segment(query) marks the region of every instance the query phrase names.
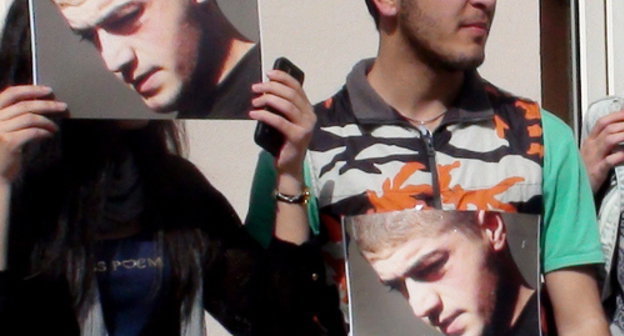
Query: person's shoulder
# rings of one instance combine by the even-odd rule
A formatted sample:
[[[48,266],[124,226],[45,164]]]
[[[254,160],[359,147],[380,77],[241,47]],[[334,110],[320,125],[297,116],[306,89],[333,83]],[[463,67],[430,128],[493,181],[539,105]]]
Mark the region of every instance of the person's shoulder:
[[[547,110],[543,109],[538,102],[532,99],[517,95],[500,88],[485,80],[484,81],[484,86],[490,100],[494,107],[500,107],[500,105],[508,105],[524,113],[524,118],[528,120],[541,120],[544,129],[544,133],[569,136],[573,136],[571,128],[560,118]],[[506,109],[499,109],[504,111]]]
[[[224,195],[211,184],[204,175],[193,163],[182,157],[175,155],[168,155],[161,166],[157,167],[157,171],[150,181],[153,185],[149,189],[155,193],[149,196],[158,208],[161,215],[169,220],[176,221],[177,225],[200,224],[210,222],[234,222],[238,225],[240,221],[232,207]]]
[[[544,133],[545,142],[548,143],[549,142],[562,144],[566,144],[570,142],[574,142],[574,134],[570,126],[557,116],[545,109],[541,109],[542,122]]]
[[[317,115],[322,115],[326,114],[331,113],[337,109],[345,109],[345,104],[349,104],[348,94],[346,85],[343,85],[339,90],[330,97],[315,104],[314,109]]]
[[[532,99],[515,94],[499,87],[484,79],[482,79],[484,89],[493,107],[500,107],[503,105],[507,105],[525,110],[534,114],[539,114],[540,110],[539,103]],[[535,117],[530,115],[527,117]]]
[[[186,185],[186,183],[190,181],[194,181],[203,180],[203,182],[208,183],[208,182],[201,172],[193,163],[186,159],[178,155],[168,154],[162,162],[163,166],[163,172],[170,177],[175,177],[176,181],[178,185]]]
[[[373,89],[366,89],[369,85],[366,78],[366,75],[368,71],[373,64],[374,60],[372,57],[367,59],[363,59],[355,64],[347,76],[345,82],[339,90],[332,96],[318,103],[314,107],[317,115],[324,115],[328,114],[333,116],[345,114],[344,112],[351,110],[350,90],[356,92],[351,92],[354,96],[362,95],[367,93],[361,91],[369,91]]]
[[[560,118],[551,112],[545,109],[541,109],[542,118],[546,128],[547,127],[555,132],[564,132],[572,134],[572,131],[569,125],[567,124]]]
[[[499,100],[506,100],[504,101],[510,100],[512,101],[516,100],[520,100],[534,102],[533,100],[519,96],[519,95],[515,94],[510,91],[500,87],[485,79],[481,77],[481,81],[485,91],[488,95],[489,98]]]
[[[170,154],[166,156],[157,169],[157,172],[152,177],[152,181],[157,184],[156,189],[161,195],[158,196],[173,203],[195,204],[196,202],[209,203],[211,198],[222,198],[221,193],[213,187],[201,171],[191,162],[184,158],[177,155]]]
[[[532,99],[515,94],[499,87],[484,79],[481,79],[484,91],[494,112],[501,118],[510,122],[511,124],[518,125],[538,123],[542,117],[542,110],[538,102]]]
[[[324,127],[337,126],[348,124],[356,123],[356,118],[355,118],[349,97],[349,93],[345,85],[332,96],[314,105],[314,110],[317,116],[317,123],[316,128],[319,129]]]

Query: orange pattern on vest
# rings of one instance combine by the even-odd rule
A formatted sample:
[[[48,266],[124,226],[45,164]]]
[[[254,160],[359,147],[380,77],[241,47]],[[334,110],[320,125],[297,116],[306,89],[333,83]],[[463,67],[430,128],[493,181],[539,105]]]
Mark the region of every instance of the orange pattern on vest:
[[[330,98],[325,100],[323,103],[324,108],[329,109],[332,107],[333,103],[333,97]]]
[[[450,187],[451,179],[451,171],[461,166],[460,161],[456,161],[449,165],[439,165],[438,168],[440,179],[440,190],[443,204],[454,204],[457,210],[487,210],[496,209],[508,212],[516,212],[517,210],[513,205],[499,201],[494,197],[504,192],[514,185],[525,180],[523,177],[510,177],[505,179],[496,185],[490,188],[473,190],[464,190],[462,186],[458,185]]]
[[[525,111],[525,118],[528,120],[539,120],[540,118],[540,109],[538,104],[534,102],[529,101],[517,100],[515,104],[516,107],[521,109]]]
[[[374,191],[368,190],[367,195],[376,212],[386,212],[410,209],[420,206],[427,207],[426,201],[415,199],[412,195],[431,195],[433,191],[431,185],[426,184],[418,185],[411,185],[403,186],[407,179],[416,172],[424,169],[426,167],[422,164],[417,162],[411,162],[405,164],[393,179],[387,178],[384,182],[382,188],[382,195],[380,196]]]
[[[527,151],[527,154],[532,155],[539,155],[540,159],[544,157],[544,146],[538,143],[531,143],[530,147]]]
[[[532,137],[541,137],[543,132],[542,133],[542,128],[541,126],[536,124],[537,125],[532,125],[527,127],[529,136]]]
[[[542,159],[544,155],[544,149],[541,137],[543,133],[542,129],[541,124],[528,125],[527,128],[528,134],[530,138],[535,138],[527,151],[527,155],[537,155]],[[525,118],[528,120],[538,120],[541,118],[539,105],[534,102],[525,101],[521,100],[516,100],[515,106],[525,111]]]
[[[495,115],[494,118],[495,127],[497,136],[502,139],[506,138],[505,137],[505,131],[509,129],[509,125],[504,121],[497,115]]]

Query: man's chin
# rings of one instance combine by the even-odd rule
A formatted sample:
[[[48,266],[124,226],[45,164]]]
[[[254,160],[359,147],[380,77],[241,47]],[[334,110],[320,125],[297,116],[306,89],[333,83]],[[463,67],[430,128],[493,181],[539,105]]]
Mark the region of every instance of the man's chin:
[[[156,97],[142,98],[147,107],[154,112],[161,114],[176,112],[178,109],[177,105],[171,102],[165,102],[159,99],[155,96]]]
[[[490,335],[486,330],[487,328],[482,325],[465,325],[460,328],[449,328],[446,330],[438,330],[445,335],[452,336],[483,336]]]
[[[453,58],[445,59],[440,60],[440,66],[446,70],[451,72],[472,70],[478,68],[484,61],[484,54],[469,55],[467,54],[463,54]]]

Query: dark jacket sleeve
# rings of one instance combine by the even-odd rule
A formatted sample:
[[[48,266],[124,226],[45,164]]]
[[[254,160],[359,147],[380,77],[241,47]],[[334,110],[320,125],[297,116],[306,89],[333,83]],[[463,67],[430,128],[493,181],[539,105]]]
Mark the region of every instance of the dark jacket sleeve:
[[[237,335],[323,335],[315,321],[316,308],[308,298],[318,296],[324,279],[324,269],[319,250],[312,243],[298,246],[278,240],[273,240],[268,249],[264,249],[244,228],[237,220],[231,220],[233,211],[228,205],[222,203],[221,208],[226,209],[219,224],[212,223],[221,226],[219,234],[213,233],[212,237],[220,237],[218,242],[213,241],[212,246],[219,246],[216,257],[206,259],[215,261],[205,267],[204,296],[205,307],[232,332]]]
[[[316,244],[299,246],[276,240],[272,242],[268,249],[263,248],[245,229],[234,210],[224,196],[210,184],[193,165],[184,160],[175,170],[175,192],[169,192],[167,198],[176,204],[175,218],[178,223],[197,222],[205,238],[205,246],[202,257],[203,289],[203,307],[228,330],[235,335],[322,335],[315,321],[315,310],[306,299],[314,296],[319,284],[324,283],[323,264]]]
[[[271,271],[269,271],[270,287],[275,294],[275,308],[267,317],[275,325],[280,323],[284,334],[294,330],[297,335],[346,335],[344,328],[344,322],[338,306],[339,300],[335,286],[327,285],[325,267],[320,252],[318,240],[313,240],[299,246],[273,238],[268,250]]]
[[[0,322],[3,332],[9,331],[7,335],[13,334],[18,335],[43,335],[52,333],[59,335],[80,335],[79,327],[75,318],[67,289],[62,283],[41,277],[36,277],[24,279],[9,272],[0,272]]]

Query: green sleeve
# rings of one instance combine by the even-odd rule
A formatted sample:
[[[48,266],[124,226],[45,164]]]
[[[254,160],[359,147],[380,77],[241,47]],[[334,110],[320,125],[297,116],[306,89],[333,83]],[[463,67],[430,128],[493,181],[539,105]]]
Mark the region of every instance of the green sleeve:
[[[276,172],[272,155],[266,151],[262,151],[259,155],[253,180],[250,198],[249,210],[245,221],[245,225],[250,234],[260,242],[263,246],[267,247],[273,235],[274,224],[275,220],[276,203],[273,193],[276,181]],[[308,206],[308,221],[313,233],[318,235],[319,225],[319,215],[318,211],[317,200],[314,196],[314,189],[311,183],[312,179],[309,172],[307,161],[304,167],[304,176],[306,185],[310,188],[311,196]]]
[[[541,239],[543,268],[545,273],[562,268],[579,265],[602,263],[604,259],[599,241],[599,235],[593,198],[587,175],[571,131],[567,125],[547,111],[542,111],[543,130],[545,151],[543,177],[544,215]]]

